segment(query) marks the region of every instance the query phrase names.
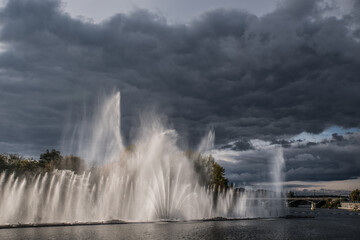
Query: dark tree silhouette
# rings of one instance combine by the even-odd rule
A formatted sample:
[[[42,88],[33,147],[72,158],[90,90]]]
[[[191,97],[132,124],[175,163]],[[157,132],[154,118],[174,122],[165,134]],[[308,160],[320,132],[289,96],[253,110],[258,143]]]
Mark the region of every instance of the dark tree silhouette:
[[[357,189],[353,190],[350,194],[350,197],[351,201],[360,201],[360,193],[359,189]]]

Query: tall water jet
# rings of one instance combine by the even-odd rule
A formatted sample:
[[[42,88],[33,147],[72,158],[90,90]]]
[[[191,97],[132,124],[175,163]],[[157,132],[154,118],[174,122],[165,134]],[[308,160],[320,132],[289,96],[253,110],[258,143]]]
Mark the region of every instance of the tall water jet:
[[[207,152],[213,149],[214,148],[215,136],[215,131],[212,129],[210,129],[207,134],[203,137],[197,149],[197,153],[198,152],[202,154]]]
[[[79,129],[76,129],[71,142],[77,144],[78,148],[76,154],[91,163],[103,164],[119,160],[120,155],[123,148],[123,144],[121,134],[121,125],[120,96],[120,92],[115,92],[109,96],[111,97],[104,98],[103,101],[98,104],[90,121],[89,122],[85,115],[80,125]]]
[[[272,160],[271,167],[271,177],[273,185],[272,189],[275,193],[280,194],[283,192],[283,183],[284,179],[283,172],[285,164],[285,162],[283,154],[283,149],[280,147],[274,149],[273,158],[272,156],[271,162]]]
[[[270,171],[271,179],[271,189],[270,189],[274,194],[272,201],[271,200],[272,205],[272,209],[277,212],[277,215],[283,215],[285,212],[285,200],[283,200],[287,197],[284,195],[283,190],[284,175],[283,173],[285,165],[285,162],[283,154],[283,149],[280,147],[276,147],[278,148],[273,149],[273,153],[271,161],[271,167]]]
[[[0,174],[0,224],[13,223],[38,223],[61,222],[90,222],[117,219],[128,221],[151,221],[165,219],[176,219],[183,220],[219,217],[231,217],[242,218],[278,216],[278,212],[272,209],[277,200],[271,195],[254,191],[241,191],[231,188],[221,191],[200,184],[199,178],[194,169],[194,164],[177,145],[178,136],[175,130],[166,128],[159,119],[153,116],[141,122],[137,138],[133,140],[131,147],[124,148],[120,132],[120,92],[113,94],[102,103],[95,113],[90,123],[86,122],[79,128],[81,133],[75,142],[78,142],[78,154],[90,163],[97,163],[97,167],[79,174],[69,170],[58,170],[48,173],[43,173],[33,176],[19,176],[5,172]],[[199,151],[205,152],[213,147],[214,137],[214,132],[210,131],[204,141],[200,144]],[[274,169],[274,174],[280,173],[282,167],[279,161],[279,167]],[[280,188],[275,190],[280,194]],[[275,180],[280,183],[280,178]]]

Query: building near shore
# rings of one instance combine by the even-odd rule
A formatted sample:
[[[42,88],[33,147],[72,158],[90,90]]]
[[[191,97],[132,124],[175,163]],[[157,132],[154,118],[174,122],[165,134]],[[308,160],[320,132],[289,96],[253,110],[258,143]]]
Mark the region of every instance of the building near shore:
[[[341,207],[338,208],[343,209],[348,209],[353,210],[360,209],[360,202],[341,202]]]

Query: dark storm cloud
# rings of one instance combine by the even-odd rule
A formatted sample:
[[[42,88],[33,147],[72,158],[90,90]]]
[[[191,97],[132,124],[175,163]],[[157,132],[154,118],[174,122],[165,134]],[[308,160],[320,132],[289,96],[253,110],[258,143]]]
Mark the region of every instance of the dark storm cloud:
[[[250,150],[254,149],[254,148],[251,143],[251,142],[244,140],[239,140],[237,141],[236,141],[226,144],[222,146],[221,145],[221,149],[229,149],[237,151],[243,151]]]
[[[284,174],[284,181],[305,181],[313,183],[319,181],[327,181],[355,179],[360,177],[360,151],[359,147],[360,143],[360,133],[354,133],[341,136],[338,135],[329,140],[310,144],[304,142],[292,141],[288,141],[285,149],[283,146],[283,156],[285,161]],[[226,174],[230,181],[238,184],[249,183],[267,182],[271,181],[272,168],[274,161],[281,156],[275,154],[275,149],[281,146],[283,141],[277,141],[281,143],[269,143],[264,147],[258,147],[254,149],[241,151],[229,148],[224,148],[216,150],[212,152],[215,157],[226,170]]]
[[[38,152],[49,146],[57,146],[66,119],[70,109],[75,115],[82,112],[83,105],[95,101],[99,91],[114,88],[121,89],[123,130],[127,140],[131,134],[130,130],[138,111],[154,106],[167,115],[175,128],[186,135],[191,145],[198,142],[199,137],[209,125],[215,129],[218,143],[224,143],[233,139],[266,138],[271,139],[284,134],[296,134],[303,131],[318,132],[333,124],[345,127],[359,127],[360,81],[360,44],[357,40],[359,29],[358,11],[338,18],[325,15],[328,8],[319,7],[323,1],[286,1],[270,14],[260,17],[242,11],[220,9],[205,13],[188,25],[169,25],[164,18],[144,10],[138,10],[129,15],[118,14],[99,24],[95,24],[72,18],[62,10],[61,2],[53,0],[10,0],[0,12],[1,30],[0,39],[5,48],[0,55],[0,143],[32,145]]]
[[[360,143],[360,133],[348,134],[344,136],[335,135],[330,141],[325,141],[302,148],[296,147],[285,150],[284,155],[286,159],[286,177],[288,181],[304,180],[307,181],[322,181],[337,180],[354,179],[360,176],[360,151],[359,147]]]

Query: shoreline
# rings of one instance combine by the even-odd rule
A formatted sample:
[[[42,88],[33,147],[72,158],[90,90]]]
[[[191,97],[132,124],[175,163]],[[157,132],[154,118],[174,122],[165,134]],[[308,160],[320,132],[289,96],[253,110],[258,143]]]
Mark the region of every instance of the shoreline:
[[[27,228],[31,228],[54,227],[77,226],[85,226],[108,225],[132,224],[138,224],[161,223],[173,223],[196,222],[208,222],[231,221],[252,220],[275,219],[286,219],[309,218],[314,218],[314,216],[287,215],[285,216],[276,217],[262,218],[227,218],[219,217],[207,219],[191,220],[162,220],[154,221],[134,222],[119,220],[114,219],[114,220],[105,221],[83,222],[72,222],[44,223],[26,223],[4,224],[0,225],[0,229],[6,229]]]

